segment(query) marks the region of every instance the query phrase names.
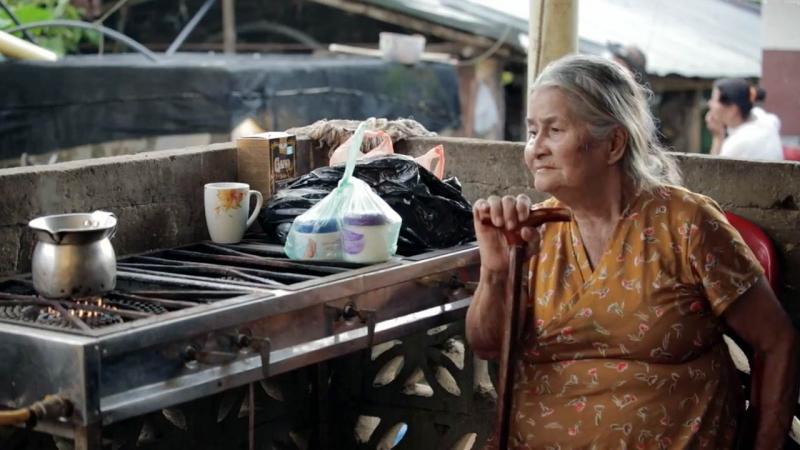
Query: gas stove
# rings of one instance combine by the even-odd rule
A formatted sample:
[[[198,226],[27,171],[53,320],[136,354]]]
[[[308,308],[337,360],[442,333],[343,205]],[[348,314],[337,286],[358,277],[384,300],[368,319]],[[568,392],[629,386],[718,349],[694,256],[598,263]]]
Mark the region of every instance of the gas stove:
[[[36,294],[29,275],[0,282],[0,322],[15,323],[78,334],[97,336],[115,332],[126,324],[202,305],[206,305],[248,294],[258,294],[263,297],[272,296],[274,290],[298,290],[314,285],[321,279],[348,272],[363,266],[341,262],[297,262],[286,259],[281,246],[260,243],[256,240],[248,240],[239,244],[222,246],[208,242],[129,257],[118,262],[118,275],[116,289],[102,296],[64,299],[47,299]]]
[[[102,426],[219,392],[365,348],[382,342],[462,318],[470,301],[470,288],[478,276],[478,253],[474,244],[394,259],[382,264],[363,266],[347,263],[288,261],[280,246],[265,244],[259,235],[232,246],[206,242],[119,259],[116,289],[99,297],[50,300],[36,295],[29,275],[0,281],[0,407],[23,408],[50,394],[67,399],[73,408],[68,417],[37,423],[38,430],[74,438],[78,448],[97,448]]]

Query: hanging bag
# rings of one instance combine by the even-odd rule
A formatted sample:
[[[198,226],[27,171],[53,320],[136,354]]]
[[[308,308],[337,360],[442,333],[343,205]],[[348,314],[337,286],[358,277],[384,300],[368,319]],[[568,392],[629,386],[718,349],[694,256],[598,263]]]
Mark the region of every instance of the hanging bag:
[[[363,181],[353,176],[367,122],[362,122],[349,142],[345,171],[336,188],[328,195],[307,211],[296,218],[290,229],[284,249],[286,254],[292,259],[315,260],[336,260],[367,264],[386,261],[395,254],[402,221],[401,217]]]

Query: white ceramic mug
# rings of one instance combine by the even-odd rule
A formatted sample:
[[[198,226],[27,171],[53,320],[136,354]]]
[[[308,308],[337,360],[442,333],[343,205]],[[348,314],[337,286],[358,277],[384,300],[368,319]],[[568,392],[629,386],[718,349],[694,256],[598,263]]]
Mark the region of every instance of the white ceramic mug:
[[[249,184],[232,182],[206,183],[204,191],[205,214],[208,230],[212,241],[216,243],[229,244],[241,241],[247,228],[254,222],[263,204],[263,197],[261,193],[250,189]],[[253,194],[256,198],[256,205],[252,214],[248,217],[250,198]]]

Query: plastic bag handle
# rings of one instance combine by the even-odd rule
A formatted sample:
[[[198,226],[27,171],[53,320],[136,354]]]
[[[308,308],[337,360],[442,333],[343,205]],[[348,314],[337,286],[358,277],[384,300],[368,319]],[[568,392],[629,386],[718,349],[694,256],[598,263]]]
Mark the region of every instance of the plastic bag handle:
[[[343,176],[338,185],[340,187],[349,183],[349,181],[355,169],[357,159],[361,152],[360,151],[365,131],[369,120],[360,123],[351,139],[346,162],[346,167]]]
[[[382,130],[379,130],[377,133],[380,138],[381,142],[377,147],[384,146],[386,146],[393,149],[393,144],[391,138],[389,134]]]
[[[441,180],[444,178],[445,170],[445,155],[443,146],[440,144],[434,148],[435,154],[436,167],[434,171],[434,175]]]

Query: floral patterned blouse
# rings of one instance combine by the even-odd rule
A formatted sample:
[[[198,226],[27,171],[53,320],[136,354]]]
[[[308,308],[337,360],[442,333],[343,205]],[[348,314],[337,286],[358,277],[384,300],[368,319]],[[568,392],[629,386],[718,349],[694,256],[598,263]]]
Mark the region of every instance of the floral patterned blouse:
[[[524,353],[517,366],[511,449],[724,449],[732,447],[738,418],[744,404],[736,372],[722,338],[720,314],[763,275],[762,268],[713,200],[676,186],[638,195],[627,209],[593,271],[574,222],[543,225],[540,255],[530,261],[529,294],[535,306],[535,326],[526,327]],[[552,198],[541,206],[559,206]]]

